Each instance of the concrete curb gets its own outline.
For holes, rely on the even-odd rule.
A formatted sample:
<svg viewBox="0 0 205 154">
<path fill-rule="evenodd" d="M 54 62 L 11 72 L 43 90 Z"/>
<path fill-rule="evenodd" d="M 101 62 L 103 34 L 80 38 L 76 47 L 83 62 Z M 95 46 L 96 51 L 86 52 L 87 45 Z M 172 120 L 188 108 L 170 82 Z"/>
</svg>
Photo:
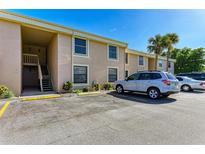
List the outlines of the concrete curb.
<svg viewBox="0 0 205 154">
<path fill-rule="evenodd" d="M 97 95 L 102 93 L 99 91 L 95 91 L 97 92 L 86 92 L 78 93 L 78 96 L 84 96 Z"/>
<path fill-rule="evenodd" d="M 62 95 L 56 94 L 52 94 L 50 95 L 45 95 L 31 96 L 19 97 L 20 101 L 24 101 L 22 102 L 27 101 L 32 101 L 36 100 L 51 99 L 58 98 L 62 97 Z"/>
</svg>

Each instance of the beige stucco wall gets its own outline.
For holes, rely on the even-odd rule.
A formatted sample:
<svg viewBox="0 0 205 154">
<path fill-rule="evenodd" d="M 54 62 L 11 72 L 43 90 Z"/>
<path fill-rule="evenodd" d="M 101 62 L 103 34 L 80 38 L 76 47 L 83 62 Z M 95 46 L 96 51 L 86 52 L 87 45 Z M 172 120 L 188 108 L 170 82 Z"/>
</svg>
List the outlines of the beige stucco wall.
<svg viewBox="0 0 205 154">
<path fill-rule="evenodd" d="M 102 83 L 107 82 L 108 72 L 108 67 L 113 67 L 118 68 L 118 79 L 124 79 L 125 63 L 125 48 L 122 48 L 118 47 L 119 55 L 119 60 L 113 61 L 115 60 L 108 60 L 108 54 L 107 50 L 108 48 L 107 44 L 94 41 L 90 40 L 89 43 L 89 57 L 85 57 L 73 56 L 73 64 L 77 64 L 88 65 L 89 67 L 89 84 L 92 84 L 93 81 L 97 81 L 98 83 Z"/>
<path fill-rule="evenodd" d="M 126 70 L 128 70 L 128 74 L 130 75 L 137 72 L 138 71 L 144 70 L 148 70 L 148 57 L 143 56 L 144 58 L 144 65 L 139 65 L 139 55 L 135 54 L 133 54 L 129 53 L 128 56 L 128 64 L 126 64 Z"/>
<path fill-rule="evenodd" d="M 51 75 L 51 78 L 54 90 L 57 90 L 58 88 L 58 62 L 57 60 L 58 56 L 58 36 L 56 35 L 54 36 L 53 37 L 50 43 L 49 44 L 48 48 L 47 52 L 48 51 L 47 55 L 48 57 L 47 56 L 48 62 L 48 68 Z"/>
<path fill-rule="evenodd" d="M 157 70 L 164 71 L 166 71 L 166 67 L 167 63 L 166 65 L 166 60 L 162 59 L 159 58 L 157 66 Z M 154 58 L 149 58 L 149 70 L 154 70 L 155 60 Z M 169 67 L 169 73 L 170 71 L 173 75 L 174 73 L 174 62 L 172 61 L 170 61 L 171 65 L 170 69 Z M 162 67 L 159 67 L 159 62 L 162 61 Z"/>
<path fill-rule="evenodd" d="M 71 59 L 72 55 L 72 37 L 68 35 L 58 34 L 58 91 L 61 91 L 63 86 L 63 83 L 66 81 L 71 81 L 72 79 L 72 63 Z"/>
<path fill-rule="evenodd" d="M 21 29 L 20 25 L 13 23 L 0 20 L 0 84 L 6 85 L 8 87 L 18 96 L 21 92 L 21 44 Z"/>
<path fill-rule="evenodd" d="M 52 81 L 54 90 L 58 91 L 59 93 L 62 89 L 63 85 L 63 83 L 67 81 L 71 81 L 72 77 L 71 73 L 72 67 L 71 55 L 72 56 L 71 36 L 67 35 L 60 34 L 56 34 L 53 38 L 49 44 L 48 51 L 47 56 L 48 54 L 48 62 L 49 70 L 51 74 Z"/>
</svg>

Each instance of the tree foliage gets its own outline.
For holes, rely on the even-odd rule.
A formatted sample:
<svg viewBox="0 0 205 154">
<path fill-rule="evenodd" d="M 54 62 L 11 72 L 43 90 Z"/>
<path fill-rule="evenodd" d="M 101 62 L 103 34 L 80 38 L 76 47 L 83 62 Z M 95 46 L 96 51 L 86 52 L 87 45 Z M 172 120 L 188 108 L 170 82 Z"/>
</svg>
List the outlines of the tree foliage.
<svg viewBox="0 0 205 154">
<path fill-rule="evenodd" d="M 154 53 L 155 55 L 155 70 L 157 70 L 157 68 L 158 56 L 161 55 L 164 49 L 164 44 L 165 40 L 164 42 L 164 37 L 159 34 L 158 35 L 154 35 L 156 36 L 150 38 L 148 41 L 148 43 L 149 43 L 147 48 L 150 53 Z"/>
<path fill-rule="evenodd" d="M 166 50 L 167 48 L 166 55 L 167 60 L 166 65 L 166 71 L 168 71 L 168 68 L 170 55 L 174 48 L 173 45 L 174 45 L 179 42 L 179 36 L 175 33 L 170 33 L 166 34 L 164 37 L 163 35 L 164 39 L 164 43 Z"/>
<path fill-rule="evenodd" d="M 204 48 L 190 49 L 192 48 L 183 48 L 181 49 L 174 49 L 171 53 L 171 58 L 176 59 L 175 67 L 175 71 L 176 75 L 177 73 L 194 72 L 199 72 L 204 71 L 205 59 L 205 52 Z"/>
</svg>

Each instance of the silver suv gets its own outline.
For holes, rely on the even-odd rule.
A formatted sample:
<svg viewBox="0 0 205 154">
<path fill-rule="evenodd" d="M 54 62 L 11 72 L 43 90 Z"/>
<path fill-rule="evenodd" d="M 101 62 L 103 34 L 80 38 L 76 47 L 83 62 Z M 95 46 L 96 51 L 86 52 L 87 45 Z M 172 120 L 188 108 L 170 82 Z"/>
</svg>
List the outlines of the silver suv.
<svg viewBox="0 0 205 154">
<path fill-rule="evenodd" d="M 168 97 L 170 94 L 177 93 L 180 91 L 179 84 L 178 80 L 175 77 L 175 76 L 170 73 L 161 71 L 141 71 L 130 75 L 127 79 L 123 80 L 119 80 L 115 82 L 115 88 L 117 92 L 118 93 L 122 93 L 125 91 L 130 91 L 147 93 L 150 98 L 152 99 L 156 99 L 160 97 L 161 95 L 165 97 Z"/>
</svg>

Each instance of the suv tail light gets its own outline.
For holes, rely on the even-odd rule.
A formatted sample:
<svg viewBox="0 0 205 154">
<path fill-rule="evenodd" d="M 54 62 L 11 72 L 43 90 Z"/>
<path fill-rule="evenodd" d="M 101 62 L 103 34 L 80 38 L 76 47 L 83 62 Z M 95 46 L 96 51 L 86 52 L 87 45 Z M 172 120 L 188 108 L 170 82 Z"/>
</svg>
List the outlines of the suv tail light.
<svg viewBox="0 0 205 154">
<path fill-rule="evenodd" d="M 170 81 L 168 80 L 162 80 L 162 82 L 166 85 L 170 85 Z"/>
</svg>

